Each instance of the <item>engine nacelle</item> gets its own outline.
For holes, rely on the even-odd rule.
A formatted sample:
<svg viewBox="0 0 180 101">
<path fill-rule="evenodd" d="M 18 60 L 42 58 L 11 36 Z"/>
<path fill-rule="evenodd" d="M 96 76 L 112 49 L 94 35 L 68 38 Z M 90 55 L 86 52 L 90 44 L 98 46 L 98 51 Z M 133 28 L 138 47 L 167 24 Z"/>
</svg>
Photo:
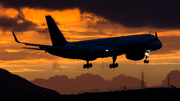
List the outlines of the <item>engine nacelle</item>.
<svg viewBox="0 0 180 101">
<path fill-rule="evenodd" d="M 144 58 L 145 54 L 144 52 L 129 52 L 127 53 L 126 54 L 126 58 L 132 60 L 136 60 L 134 61 L 138 60 L 142 60 Z"/>
<path fill-rule="evenodd" d="M 91 57 L 93 52 L 94 51 L 86 51 L 82 53 L 82 56 L 87 57 Z"/>
<path fill-rule="evenodd" d="M 97 59 L 97 57 L 93 55 L 93 51 L 86 51 L 81 54 L 81 58 L 84 60 L 93 60 Z"/>
</svg>

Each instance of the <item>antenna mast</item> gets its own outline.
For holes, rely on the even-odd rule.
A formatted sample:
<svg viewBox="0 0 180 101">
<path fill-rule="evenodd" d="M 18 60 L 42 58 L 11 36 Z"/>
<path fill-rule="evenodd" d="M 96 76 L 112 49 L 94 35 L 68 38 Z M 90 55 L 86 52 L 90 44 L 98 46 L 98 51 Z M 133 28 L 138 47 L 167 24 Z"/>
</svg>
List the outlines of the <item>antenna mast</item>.
<svg viewBox="0 0 180 101">
<path fill-rule="evenodd" d="M 145 89 L 144 78 L 144 73 L 142 69 L 141 78 L 141 89 Z"/>
</svg>

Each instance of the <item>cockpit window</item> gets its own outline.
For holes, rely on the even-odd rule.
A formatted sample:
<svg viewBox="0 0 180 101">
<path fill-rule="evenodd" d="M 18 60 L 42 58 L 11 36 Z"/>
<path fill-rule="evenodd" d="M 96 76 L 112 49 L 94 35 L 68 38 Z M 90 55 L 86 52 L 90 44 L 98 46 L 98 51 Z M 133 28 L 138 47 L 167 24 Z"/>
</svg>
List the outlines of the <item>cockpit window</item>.
<svg viewBox="0 0 180 101">
<path fill-rule="evenodd" d="M 159 39 L 148 39 L 149 42 L 154 41 L 159 41 Z"/>
</svg>

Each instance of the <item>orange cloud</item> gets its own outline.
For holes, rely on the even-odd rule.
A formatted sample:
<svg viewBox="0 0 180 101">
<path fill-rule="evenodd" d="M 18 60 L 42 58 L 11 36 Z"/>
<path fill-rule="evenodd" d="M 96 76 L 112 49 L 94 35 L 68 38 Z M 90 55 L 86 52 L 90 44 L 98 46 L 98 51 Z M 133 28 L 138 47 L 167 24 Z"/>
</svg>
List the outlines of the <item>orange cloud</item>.
<svg viewBox="0 0 180 101">
<path fill-rule="evenodd" d="M 0 16 L 5 16 L 13 18 L 17 15 L 18 15 L 18 11 L 12 8 L 3 8 L 1 5 L 0 8 L 1 9 L 0 12 Z"/>
<path fill-rule="evenodd" d="M 20 50 L 16 50 L 10 49 L 5 49 L 5 51 L 10 52 L 20 52 Z"/>
<path fill-rule="evenodd" d="M 45 23 L 45 16 L 47 15 L 51 15 L 55 20 L 56 21 L 61 23 L 65 23 L 66 21 L 66 23 L 79 21 L 80 15 L 80 11 L 78 9 L 74 9 L 61 11 L 48 11 L 41 9 L 34 9 L 24 8 L 22 9 L 24 16 L 25 14 L 25 18 L 28 20 L 30 20 L 36 23 Z"/>
<path fill-rule="evenodd" d="M 0 41 L 0 43 L 10 43 L 7 41 Z"/>
<path fill-rule="evenodd" d="M 34 69 L 26 68 L 22 68 L 18 69 L 8 68 L 8 71 L 13 72 L 42 72 L 44 70 Z"/>
</svg>

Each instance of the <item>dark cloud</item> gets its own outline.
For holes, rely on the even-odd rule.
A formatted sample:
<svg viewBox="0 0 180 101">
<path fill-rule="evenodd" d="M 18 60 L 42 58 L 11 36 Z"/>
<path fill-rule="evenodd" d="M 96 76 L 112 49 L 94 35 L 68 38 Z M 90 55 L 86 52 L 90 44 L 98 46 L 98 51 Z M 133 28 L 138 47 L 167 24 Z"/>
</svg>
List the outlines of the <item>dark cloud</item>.
<svg viewBox="0 0 180 101">
<path fill-rule="evenodd" d="M 178 0 L 63 0 L 65 1 L 59 0 L 60 1 L 54 0 L 46 0 L 42 2 L 43 1 L 31 0 L 27 1 L 21 0 L 1 0 L 0 3 L 5 7 L 13 8 L 18 9 L 23 8 L 21 7 L 37 8 L 52 10 L 62 10 L 66 9 L 79 8 L 81 12 L 81 13 L 88 12 L 93 13 L 98 16 L 101 16 L 110 21 L 113 22 L 121 24 L 126 27 L 136 28 L 139 27 L 144 27 L 165 28 L 170 28 L 168 29 L 175 28 L 180 28 L 180 12 L 179 14 L 180 10 L 179 4 L 180 6 L 180 1 Z"/>
<path fill-rule="evenodd" d="M 102 35 L 106 35 L 106 33 L 104 31 L 105 28 L 106 30 L 108 25 L 108 29 L 111 24 L 111 22 L 105 21 L 105 20 L 100 18 L 98 19 L 94 19 L 94 15 L 90 16 L 92 17 L 88 16 L 81 16 L 81 20 L 86 20 L 87 22 L 86 23 L 89 31 L 90 30 L 92 29 L 98 31 L 99 34 Z"/>
<path fill-rule="evenodd" d="M 42 34 L 49 34 L 48 28 L 36 28 L 35 31 Z"/>
<path fill-rule="evenodd" d="M 31 21 L 25 19 L 24 15 L 21 10 L 19 10 L 19 14 L 14 18 L 12 18 L 5 16 L 0 16 L 0 28 L 4 31 L 9 30 L 17 32 L 22 32 L 24 31 L 33 30 L 37 25 Z"/>
</svg>

